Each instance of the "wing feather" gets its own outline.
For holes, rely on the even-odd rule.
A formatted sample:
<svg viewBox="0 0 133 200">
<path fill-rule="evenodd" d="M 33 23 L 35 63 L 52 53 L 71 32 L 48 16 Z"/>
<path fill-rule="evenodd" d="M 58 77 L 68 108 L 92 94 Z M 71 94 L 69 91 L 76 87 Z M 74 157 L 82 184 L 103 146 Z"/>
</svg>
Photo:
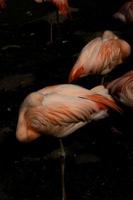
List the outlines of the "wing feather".
<svg viewBox="0 0 133 200">
<path fill-rule="evenodd" d="M 62 137 L 66 135 L 71 134 L 72 132 L 88 123 L 91 119 L 91 115 L 99 110 L 98 106 L 96 106 L 96 103 L 84 98 L 68 96 L 57 94 L 50 94 L 45 96 L 41 106 L 38 106 L 34 108 L 29 109 L 26 114 L 27 121 L 30 123 L 29 128 L 30 126 L 35 129 L 41 133 L 47 133 L 57 137 Z"/>
</svg>

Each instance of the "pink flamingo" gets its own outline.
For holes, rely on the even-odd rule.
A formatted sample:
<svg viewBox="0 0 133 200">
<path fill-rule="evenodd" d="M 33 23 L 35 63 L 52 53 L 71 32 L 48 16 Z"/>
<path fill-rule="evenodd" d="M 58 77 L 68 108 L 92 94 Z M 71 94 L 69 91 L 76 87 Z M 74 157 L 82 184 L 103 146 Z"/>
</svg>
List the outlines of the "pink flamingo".
<svg viewBox="0 0 133 200">
<path fill-rule="evenodd" d="M 108 90 L 101 85 L 89 90 L 82 87 L 70 84 L 64 84 L 60 85 L 50 86 L 37 91 L 30 94 L 26 97 L 20 108 L 17 127 L 16 132 L 16 136 L 19 141 L 24 142 L 29 142 L 34 140 L 44 134 L 47 134 L 58 138 L 62 138 L 71 134 L 80 128 L 91 122 L 92 120 L 96 120 L 104 118 L 108 115 L 108 109 L 110 108 L 116 110 L 117 112 L 121 111 L 112 98 L 108 93 Z M 61 162 L 62 182 L 62 200 L 66 199 L 65 198 L 64 173 L 64 163 Z M 63 158 L 65 156 L 62 142 L 60 140 L 61 149 Z"/>
<path fill-rule="evenodd" d="M 60 138 L 68 135 L 72 133 L 77 129 L 85 125 L 90 121 L 102 118 L 107 115 L 107 111 L 109 107 L 119 111 L 118 107 L 114 101 L 103 86 L 98 86 L 90 90 L 84 88 L 80 86 L 69 84 L 64 84 L 60 85 L 50 86 L 35 92 L 34 92 L 27 96 L 21 106 L 19 115 L 17 128 L 16 135 L 18 140 L 25 142 L 31 141 L 39 137 L 43 134 L 48 134 Z"/>
<path fill-rule="evenodd" d="M 101 37 L 98 37 L 89 42 L 82 50 L 76 62 L 70 72 L 69 77 L 69 82 L 71 82 L 81 77 L 84 77 L 91 74 L 99 74 L 104 75 L 112 71 L 115 67 L 123 62 L 130 54 L 131 50 L 130 46 L 127 42 L 123 40 L 118 38 L 113 32 L 109 31 L 105 31 Z"/>
<path fill-rule="evenodd" d="M 107 87 L 109 90 L 111 95 L 117 100 L 129 107 L 133 107 L 133 71 L 129 71 L 129 72 L 118 78 L 114 80 L 107 85 Z"/>
<path fill-rule="evenodd" d="M 119 11 L 114 14 L 113 17 L 120 20 L 121 21 L 125 23 L 129 22 L 133 22 L 133 0 L 131 0 L 126 2 L 120 7 Z"/>
</svg>

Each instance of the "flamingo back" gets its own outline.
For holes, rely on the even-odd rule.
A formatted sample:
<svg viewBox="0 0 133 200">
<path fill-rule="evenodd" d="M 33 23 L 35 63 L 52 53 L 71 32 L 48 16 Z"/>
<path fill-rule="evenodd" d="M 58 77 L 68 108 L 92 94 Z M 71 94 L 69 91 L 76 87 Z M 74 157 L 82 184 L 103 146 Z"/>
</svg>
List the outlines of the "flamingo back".
<svg viewBox="0 0 133 200">
<path fill-rule="evenodd" d="M 130 71 L 124 75 L 123 76 L 116 79 L 111 82 L 107 85 L 107 87 L 109 90 L 111 95 L 117 100 L 126 105 L 130 107 L 133 107 L 133 71 Z"/>
</svg>

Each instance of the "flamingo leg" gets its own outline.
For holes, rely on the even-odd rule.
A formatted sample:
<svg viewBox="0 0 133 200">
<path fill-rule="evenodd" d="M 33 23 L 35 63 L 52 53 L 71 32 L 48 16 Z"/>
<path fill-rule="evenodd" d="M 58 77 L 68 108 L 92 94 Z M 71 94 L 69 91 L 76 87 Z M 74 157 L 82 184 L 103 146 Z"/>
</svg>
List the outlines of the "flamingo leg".
<svg viewBox="0 0 133 200">
<path fill-rule="evenodd" d="M 106 79 L 108 75 L 106 74 L 105 76 L 104 74 L 101 80 L 101 85 L 104 85 L 105 79 Z"/>
<path fill-rule="evenodd" d="M 65 184 L 64 176 L 65 172 L 65 156 L 66 156 L 64 148 L 62 141 L 62 139 L 59 139 L 60 143 L 61 155 L 60 155 L 61 169 L 61 194 L 62 192 L 61 197 L 62 195 L 61 200 L 66 200 Z"/>
</svg>

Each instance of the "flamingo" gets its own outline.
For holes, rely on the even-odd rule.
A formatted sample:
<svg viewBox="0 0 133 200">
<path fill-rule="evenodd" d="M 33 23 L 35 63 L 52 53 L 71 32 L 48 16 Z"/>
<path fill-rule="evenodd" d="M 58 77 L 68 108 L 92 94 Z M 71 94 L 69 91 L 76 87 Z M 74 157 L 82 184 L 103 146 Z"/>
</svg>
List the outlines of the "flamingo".
<svg viewBox="0 0 133 200">
<path fill-rule="evenodd" d="M 6 6 L 6 0 L 0 0 L 0 9 L 4 9 Z"/>
<path fill-rule="evenodd" d="M 71 134 L 80 128 L 91 122 L 92 120 L 96 120 L 104 118 L 108 115 L 108 109 L 110 108 L 115 110 L 119 113 L 121 111 L 112 98 L 108 93 L 108 90 L 104 86 L 100 85 L 90 90 L 83 88 L 83 87 L 71 84 L 63 84 L 59 85 L 49 86 L 37 91 L 30 94 L 25 98 L 20 108 L 17 127 L 16 131 L 16 135 L 17 139 L 21 142 L 29 142 L 34 140 L 38 138 L 43 134 L 47 134 L 60 139 L 61 150 L 62 152 L 62 156 L 65 161 L 65 154 L 62 143 L 61 138 L 62 138 Z M 64 170 L 64 162 L 61 162 L 62 186 L 62 200 L 65 200 Z"/>
<path fill-rule="evenodd" d="M 16 134 L 17 139 L 22 142 L 29 142 L 38 138 L 43 134 L 48 134 L 60 138 L 64 137 L 72 133 L 79 128 L 85 125 L 90 121 L 102 118 L 107 115 L 108 107 L 119 111 L 118 107 L 105 88 L 101 85 L 94 88 L 90 90 L 83 88 L 83 87 L 71 84 L 60 84 L 62 85 L 49 86 L 37 91 L 30 94 L 26 97 L 20 108 Z"/>
<path fill-rule="evenodd" d="M 103 75 L 107 74 L 113 70 L 116 66 L 120 64 L 130 55 L 131 49 L 129 44 L 125 41 L 121 39 L 117 36 L 111 31 L 106 30 L 101 37 L 97 37 L 88 43 L 82 50 L 76 62 L 72 68 L 69 75 L 69 83 L 79 78 L 84 77 L 91 74 L 99 74 Z"/>
<path fill-rule="evenodd" d="M 117 12 L 112 16 L 117 19 L 118 19 L 123 22 L 125 23 L 129 22 L 133 22 L 133 0 L 132 0 L 125 2 L 120 8 L 118 11 L 119 12 Z"/>
<path fill-rule="evenodd" d="M 133 71 L 130 71 L 128 72 L 122 76 L 114 80 L 108 84 L 107 83 L 107 87 L 109 90 L 111 95 L 117 100 L 129 107 L 133 107 Z"/>
<path fill-rule="evenodd" d="M 61 17 L 67 18 L 69 16 L 70 12 L 70 8 L 68 2 L 68 0 L 33 0 L 37 3 L 49 2 L 56 6 L 57 10 L 57 12 L 56 16 L 54 16 L 51 14 L 52 15 L 47 18 L 50 23 L 50 42 L 48 42 L 52 44 L 53 42 L 53 24 L 55 23 L 59 24 L 59 18 L 61 21 L 65 20 Z M 56 17 L 56 21 L 55 19 Z"/>
</svg>

